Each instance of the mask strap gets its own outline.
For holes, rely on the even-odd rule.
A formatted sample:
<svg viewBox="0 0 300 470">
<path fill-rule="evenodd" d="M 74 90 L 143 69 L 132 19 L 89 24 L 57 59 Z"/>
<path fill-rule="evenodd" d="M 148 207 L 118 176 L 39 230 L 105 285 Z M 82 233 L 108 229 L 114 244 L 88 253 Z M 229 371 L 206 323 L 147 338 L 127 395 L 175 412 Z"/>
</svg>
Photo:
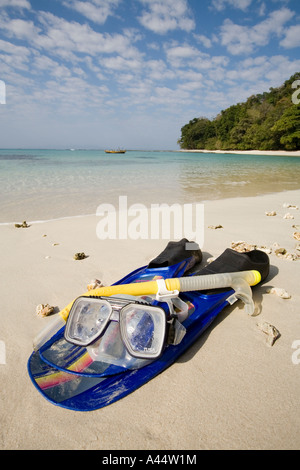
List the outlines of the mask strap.
<svg viewBox="0 0 300 470">
<path fill-rule="evenodd" d="M 174 298 L 166 300 L 169 307 L 169 309 L 171 316 L 171 320 L 167 322 L 169 326 L 168 333 L 167 344 L 174 345 L 179 345 L 186 333 L 186 329 L 182 323 L 188 316 L 188 305 L 178 297 L 174 297 Z"/>
<path fill-rule="evenodd" d="M 173 317 L 176 317 L 181 324 L 188 316 L 188 307 L 187 303 L 182 300 L 178 297 L 175 297 L 167 301 L 168 305 L 169 305 L 169 309 L 171 313 L 171 316 L 173 313 Z"/>
</svg>

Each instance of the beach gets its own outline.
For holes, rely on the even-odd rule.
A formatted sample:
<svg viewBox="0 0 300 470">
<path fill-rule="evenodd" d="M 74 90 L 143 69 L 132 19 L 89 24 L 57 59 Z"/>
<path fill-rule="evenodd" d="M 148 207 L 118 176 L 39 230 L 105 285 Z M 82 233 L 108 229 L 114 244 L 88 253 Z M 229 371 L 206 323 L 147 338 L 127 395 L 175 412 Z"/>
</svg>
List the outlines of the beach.
<svg viewBox="0 0 300 470">
<path fill-rule="evenodd" d="M 60 1 L 0 0 L 0 244 L 1 248 L 0 271 L 0 450 L 12 455 L 18 451 L 97 450 L 98 463 L 105 465 L 202 465 L 202 450 L 300 450 L 300 113 L 299 0 L 133 0 L 66 0 Z"/>
<path fill-rule="evenodd" d="M 0 226 L 2 275 L 1 292 L 2 307 L 0 341 L 6 345 L 0 366 L 1 392 L 0 412 L 1 420 L 0 449 L 159 450 L 245 449 L 299 449 L 300 403 L 300 324 L 299 261 L 276 255 L 275 250 L 282 247 L 293 258 L 300 254 L 296 248 L 299 244 L 293 234 L 300 231 L 300 189 L 255 196 L 230 198 L 204 202 L 204 223 L 203 266 L 210 257 L 217 257 L 234 242 L 243 241 L 269 251 L 270 273 L 265 282 L 252 290 L 257 316 L 250 316 L 246 314 L 240 301 L 224 310 L 197 342 L 172 366 L 133 393 L 103 409 L 85 413 L 68 410 L 49 403 L 33 386 L 27 372 L 27 361 L 32 351 L 32 339 L 69 302 L 87 290 L 87 286 L 92 279 L 98 278 L 106 285 L 110 285 L 137 267 L 147 265 L 149 261 L 164 249 L 168 241 L 148 239 L 100 240 L 96 235 L 97 215 L 90 215 L 30 224 L 29 228 L 15 228 L 13 223 Z M 280 336 L 271 347 L 267 343 L 267 336 L 257 325 L 267 321 L 279 330 Z M 55 314 L 42 319 L 36 313 L 37 304 L 48 304 L 55 307 Z M 291 295 L 287 300 L 267 291 L 272 288 L 281 288 Z M 73 257 L 76 252 L 85 252 L 86 259 L 74 261 Z M 265 215 L 275 210 L 276 215 Z"/>
<path fill-rule="evenodd" d="M 276 150 L 278 151 L 273 150 L 269 151 L 253 150 L 244 151 L 236 150 L 207 150 L 203 149 L 199 150 L 195 149 L 193 150 L 182 150 L 183 152 L 202 153 L 206 153 L 227 154 L 248 155 L 257 155 L 264 156 L 262 155 L 277 156 L 293 156 L 300 157 L 300 151 L 292 151 Z"/>
</svg>

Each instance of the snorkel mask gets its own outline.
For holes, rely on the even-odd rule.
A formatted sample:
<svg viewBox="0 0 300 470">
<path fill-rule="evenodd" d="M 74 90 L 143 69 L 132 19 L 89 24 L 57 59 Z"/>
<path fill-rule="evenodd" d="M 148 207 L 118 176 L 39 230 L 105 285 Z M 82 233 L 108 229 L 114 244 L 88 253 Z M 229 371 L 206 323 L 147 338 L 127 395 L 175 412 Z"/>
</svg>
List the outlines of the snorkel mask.
<svg viewBox="0 0 300 470">
<path fill-rule="evenodd" d="M 64 334 L 66 341 L 82 347 L 90 346 L 94 350 L 99 348 L 101 341 L 105 342 L 106 331 L 110 332 L 119 328 L 120 338 L 128 353 L 134 358 L 147 359 L 157 359 L 162 353 L 165 343 L 167 328 L 167 318 L 165 310 L 159 306 L 135 300 L 117 297 L 87 297 L 83 296 L 76 299 L 70 311 Z"/>
</svg>

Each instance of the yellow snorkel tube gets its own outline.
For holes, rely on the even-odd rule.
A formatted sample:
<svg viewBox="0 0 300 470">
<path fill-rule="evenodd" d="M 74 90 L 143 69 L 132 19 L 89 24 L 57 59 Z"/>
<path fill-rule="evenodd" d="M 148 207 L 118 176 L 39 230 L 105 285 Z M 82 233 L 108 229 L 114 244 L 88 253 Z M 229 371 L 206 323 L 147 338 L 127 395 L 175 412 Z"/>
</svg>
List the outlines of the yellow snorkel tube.
<svg viewBox="0 0 300 470">
<path fill-rule="evenodd" d="M 143 282 L 138 282 L 130 284 L 121 284 L 93 289 L 82 295 L 87 297 L 94 296 L 133 295 L 131 296 L 155 295 L 157 300 L 165 302 L 168 298 L 177 297 L 180 292 L 201 291 L 231 287 L 235 292 L 226 300 L 231 304 L 240 299 L 244 302 L 246 314 L 253 315 L 254 311 L 254 306 L 252 298 L 252 292 L 250 286 L 254 286 L 261 281 L 261 276 L 259 272 L 255 270 L 229 273 L 223 273 L 177 278 L 165 279 Z M 34 350 L 37 350 L 44 344 L 60 329 L 64 326 L 67 320 L 69 313 L 74 301 L 73 301 L 60 311 L 58 317 L 41 331 L 36 337 L 33 344 Z"/>
</svg>

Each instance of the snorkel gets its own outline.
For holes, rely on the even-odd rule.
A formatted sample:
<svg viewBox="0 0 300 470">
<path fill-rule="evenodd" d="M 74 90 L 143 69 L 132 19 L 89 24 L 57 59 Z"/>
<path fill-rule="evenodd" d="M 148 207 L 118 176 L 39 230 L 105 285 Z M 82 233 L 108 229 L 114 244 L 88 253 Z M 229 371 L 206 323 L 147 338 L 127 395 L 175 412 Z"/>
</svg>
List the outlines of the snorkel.
<svg viewBox="0 0 300 470">
<path fill-rule="evenodd" d="M 166 302 L 174 298 L 178 298 L 179 292 L 202 291 L 213 289 L 231 288 L 235 291 L 229 295 L 227 301 L 232 304 L 239 299 L 243 301 L 246 313 L 250 315 L 254 315 L 254 304 L 252 298 L 252 292 L 250 286 L 254 286 L 261 281 L 261 275 L 259 271 L 252 270 L 238 272 L 188 276 L 180 278 L 162 279 L 151 281 L 126 284 L 121 284 L 98 288 L 85 293 L 83 297 L 107 297 L 121 295 L 142 296 L 146 295 L 155 296 L 156 300 Z M 45 343 L 58 331 L 65 325 L 75 299 L 62 310 L 54 321 L 49 323 L 36 337 L 33 344 L 34 350 L 38 350 Z"/>
</svg>

